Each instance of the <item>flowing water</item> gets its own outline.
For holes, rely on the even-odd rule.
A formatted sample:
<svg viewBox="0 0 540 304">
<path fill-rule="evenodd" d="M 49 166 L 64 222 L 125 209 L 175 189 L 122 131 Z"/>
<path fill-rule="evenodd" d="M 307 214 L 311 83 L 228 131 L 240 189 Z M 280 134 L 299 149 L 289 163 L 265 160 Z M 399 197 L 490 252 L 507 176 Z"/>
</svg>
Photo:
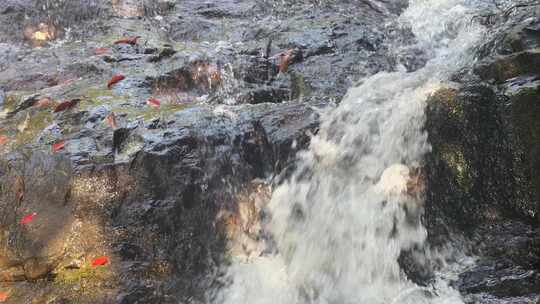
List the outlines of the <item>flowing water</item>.
<svg viewBox="0 0 540 304">
<path fill-rule="evenodd" d="M 358 86 L 350 89 L 347 95 L 337 108 L 324 115 L 319 133 L 313 138 L 309 149 L 299 155 L 298 168 L 289 180 L 275 189 L 268 209 L 270 219 L 265 228 L 271 237 L 267 244 L 271 253 L 255 258 L 234 260 L 226 272 L 230 283 L 212 297 L 215 303 L 285 304 L 294 303 L 416 303 L 462 303 L 459 294 L 440 279 L 429 287 L 419 287 L 406 278 L 398 263 L 400 253 L 415 246 L 422 247 L 426 239 L 426 229 L 421 225 L 422 197 L 407 185 L 416 168 L 422 167 L 422 158 L 430 149 L 423 127 L 425 102 L 429 94 L 442 86 L 449 85 L 449 76 L 474 60 L 474 49 L 484 34 L 482 28 L 471 21 L 478 8 L 478 1 L 456 0 L 413 0 L 398 20 L 402 26 L 411 28 L 417 39 L 417 45 L 431 58 L 424 67 L 414 72 L 408 72 L 398 67 L 397 71 L 380 73 L 363 80 Z M 396 52 L 402 46 L 395 45 Z"/>
</svg>

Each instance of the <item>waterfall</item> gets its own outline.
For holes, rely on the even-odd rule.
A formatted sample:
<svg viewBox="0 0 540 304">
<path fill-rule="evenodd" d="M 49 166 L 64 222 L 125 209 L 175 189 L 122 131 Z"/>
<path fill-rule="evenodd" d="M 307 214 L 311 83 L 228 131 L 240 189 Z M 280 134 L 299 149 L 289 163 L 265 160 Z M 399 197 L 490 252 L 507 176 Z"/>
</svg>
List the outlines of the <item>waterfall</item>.
<svg viewBox="0 0 540 304">
<path fill-rule="evenodd" d="M 439 87 L 449 84 L 449 77 L 461 68 L 470 65 L 474 59 L 473 47 L 479 44 L 484 29 L 470 21 L 478 1 L 456 0 L 411 0 L 409 6 L 398 19 L 401 25 L 411 28 L 416 38 L 416 47 L 421 48 L 430 58 L 424 67 L 410 73 L 399 67 L 396 72 L 382 72 L 364 79 L 358 86 L 351 88 L 339 106 L 323 115 L 319 133 L 313 137 L 309 149 L 298 155 L 298 167 L 289 179 L 276 188 L 267 207 L 270 219 L 265 228 L 271 237 L 271 252 L 248 260 L 234 259 L 226 271 L 230 283 L 213 295 L 213 303 L 280 304 L 309 303 L 325 304 L 462 303 L 459 293 L 442 282 L 430 287 L 419 287 L 406 278 L 398 263 L 400 253 L 414 246 L 423 246 L 426 239 L 426 231 L 421 222 L 423 207 L 422 197 L 410 182 L 420 175 L 423 157 L 430 149 L 426 134 L 423 129 L 426 98 Z M 403 46 L 395 45 L 396 50 Z"/>
</svg>

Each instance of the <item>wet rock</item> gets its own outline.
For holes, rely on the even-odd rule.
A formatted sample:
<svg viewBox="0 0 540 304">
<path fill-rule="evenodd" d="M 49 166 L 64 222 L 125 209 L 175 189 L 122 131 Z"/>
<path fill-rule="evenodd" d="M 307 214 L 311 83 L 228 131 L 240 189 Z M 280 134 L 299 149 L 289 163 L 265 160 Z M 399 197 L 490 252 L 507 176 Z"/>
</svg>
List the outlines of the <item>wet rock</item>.
<svg viewBox="0 0 540 304">
<path fill-rule="evenodd" d="M 146 303 L 155 303 L 162 302 L 162 300 L 152 294 L 154 293 L 152 288 L 147 286 L 140 286 L 136 287 L 133 287 L 131 291 L 122 294 L 117 297 L 117 304 Z"/>
<path fill-rule="evenodd" d="M 290 90 L 281 88 L 269 87 L 257 87 L 256 89 L 250 90 L 237 98 L 238 103 L 243 104 L 271 103 L 280 103 L 286 100 L 289 100 L 291 96 Z"/>
<path fill-rule="evenodd" d="M 23 268 L 19 266 L 20 267 L 11 267 L 6 269 L 0 270 L 0 282 L 13 282 L 22 281 L 26 280 L 26 277 L 25 272 Z"/>
<path fill-rule="evenodd" d="M 428 102 L 426 127 L 429 131 L 429 139 L 433 146 L 433 153 L 428 157 L 429 167 L 433 169 L 428 172 L 428 187 L 432 192 L 428 194 L 427 205 L 429 217 L 439 220 L 446 215 L 452 218 L 452 225 L 467 229 L 471 220 L 490 219 L 514 212 L 515 205 L 509 202 L 508 198 L 512 197 L 515 183 L 511 176 L 511 150 L 500 117 L 497 96 L 488 86 L 465 86 L 458 92 L 451 89 L 443 89 L 434 94 Z M 435 196 L 443 199 L 434 202 Z M 433 223 L 433 227 L 440 225 Z"/>
<path fill-rule="evenodd" d="M 47 261 L 34 258 L 25 261 L 23 268 L 24 268 L 24 273 L 26 280 L 33 281 L 38 279 L 43 278 L 49 274 L 49 273 L 54 267 L 48 264 Z"/>
<path fill-rule="evenodd" d="M 199 5 L 196 9 L 197 14 L 209 18 L 236 18 L 245 17 L 254 7 L 256 3 L 250 3 L 246 1 L 235 1 L 227 0 L 229 1 L 217 2 L 206 2 Z"/>
<path fill-rule="evenodd" d="M 14 106 L 13 110 L 7 113 L 8 118 L 15 115 L 20 112 L 25 110 L 33 106 L 40 97 L 38 94 L 33 94 L 35 95 L 21 97 L 21 101 L 14 105 Z"/>
<path fill-rule="evenodd" d="M 0 39 L 11 44 L 0 44 L 0 84 L 7 94 L 4 105 L 13 113 L 0 121 L 0 128 L 14 140 L 0 151 L 0 245 L 0 271 L 17 284 L 22 295 L 55 303 L 203 303 L 206 291 L 213 286 L 212 276 L 226 258 L 227 241 L 236 240 L 233 251 L 255 255 L 261 253 L 254 241 L 260 237 L 261 200 L 269 199 L 265 183 L 254 183 L 275 175 L 285 176 L 294 165 L 295 153 L 309 145 L 309 132 L 317 133 L 320 109 L 338 102 L 352 84 L 362 77 L 401 64 L 411 71 L 425 65 L 425 54 L 414 47 L 414 37 L 394 20 L 407 1 L 291 1 L 273 6 L 270 1 L 63 1 L 47 11 L 54 26 L 62 29 L 56 40 L 35 48 L 21 43 L 24 26 L 37 26 L 46 16 L 34 0 L 0 2 Z M 533 292 L 537 277 L 529 273 L 537 262 L 537 232 L 514 225 L 483 230 L 469 223 L 493 223 L 511 214 L 521 220 L 535 219 L 535 164 L 536 150 L 535 121 L 533 100 L 535 95 L 536 26 L 529 22 L 507 38 L 508 52 L 485 56 L 477 69 L 479 76 L 502 87 L 476 79 L 459 89 L 440 90 L 428 101 L 427 126 L 434 152 L 428 158 L 429 189 L 426 220 L 432 238 L 459 229 L 484 235 L 478 242 L 478 253 L 496 264 L 507 251 L 511 263 L 498 273 L 518 278 L 490 286 L 497 273 L 479 269 L 463 279 L 463 291 L 476 295 L 487 293 L 522 295 Z M 32 100 L 48 95 L 55 102 L 81 97 L 78 106 L 54 116 L 48 108 L 34 108 Z M 424 265 L 415 265 L 409 255 L 402 258 L 411 276 L 425 283 L 431 278 Z M 279 71 L 278 54 L 294 49 L 287 71 Z M 141 34 L 139 45 L 113 45 L 114 40 Z M 92 258 L 108 255 L 112 263 L 102 268 L 89 267 Z M 110 90 L 105 87 L 111 75 L 122 73 L 127 78 Z M 36 219 L 24 227 L 18 224 L 22 216 L 36 211 Z M 118 119 L 118 128 L 112 128 L 103 121 L 113 111 Z M 15 182 L 24 179 L 24 198 L 21 204 Z M 65 148 L 53 154 L 50 144 L 64 139 Z M 398 40 L 406 46 L 398 54 L 387 46 Z M 160 100 L 160 107 L 152 107 L 145 102 L 152 97 Z M 522 279 L 527 288 L 517 293 L 513 291 Z M 29 127 L 22 131 L 17 129 L 29 117 Z M 106 48 L 107 54 L 95 55 L 96 48 Z M 32 299 L 16 298 L 22 304 Z M 509 246 L 495 246 L 500 240 Z"/>
<path fill-rule="evenodd" d="M 536 48 L 531 50 L 527 50 L 509 55 L 487 60 L 488 62 L 478 65 L 475 72 L 484 80 L 492 80 L 497 83 L 501 83 L 512 78 L 522 75 L 532 74 L 536 74 L 540 73 L 540 52 Z"/>
<path fill-rule="evenodd" d="M 514 161 L 514 170 L 516 178 L 520 178 L 521 182 L 521 188 L 524 195 L 521 205 L 523 212 L 534 218 L 538 218 L 540 211 L 540 181 L 537 174 L 540 163 L 536 152 L 540 147 L 540 141 L 535 136 L 538 125 L 536 122 L 540 111 L 536 102 L 540 96 L 540 82 L 534 79 L 529 78 L 521 79 L 526 81 L 519 85 L 514 84 L 510 90 L 506 91 L 508 106 L 503 113 L 505 121 L 509 130 L 508 135 L 512 142 Z M 536 77 L 540 79 L 540 71 Z"/>
<path fill-rule="evenodd" d="M 476 266 L 461 274 L 454 285 L 464 294 L 466 303 L 536 303 L 539 295 L 540 232 L 538 228 L 539 200 L 537 188 L 537 140 L 535 136 L 539 111 L 536 104 L 540 96 L 536 32 L 538 18 L 526 18 L 526 13 L 516 15 L 517 20 L 481 52 L 484 58 L 473 67 L 471 73 L 465 72 L 455 79 L 461 83 L 460 89 L 446 88 L 440 89 L 428 99 L 426 127 L 433 148 L 426 161 L 428 186 L 426 201 L 426 223 L 432 244 L 444 243 L 458 234 L 465 240 L 463 246 L 478 258 Z"/>
<path fill-rule="evenodd" d="M 335 51 L 335 47 L 334 43 L 330 37 L 331 33 L 330 31 L 325 29 L 319 28 L 313 28 L 308 31 L 306 31 L 299 33 L 293 33 L 287 37 L 287 39 L 284 43 L 283 47 L 290 48 L 294 48 L 303 49 L 304 56 L 308 57 L 333 53 Z"/>
<path fill-rule="evenodd" d="M 158 54 L 148 59 L 149 62 L 157 62 L 165 58 L 166 58 L 170 57 L 176 53 L 176 51 L 171 47 L 166 47 L 158 51 Z"/>
<path fill-rule="evenodd" d="M 517 297 L 530 294 L 535 294 L 539 293 L 540 274 L 530 270 L 525 270 L 518 267 L 514 268 L 500 269 L 492 269 L 480 266 L 472 270 L 468 273 L 461 275 L 461 289 L 466 292 L 474 294 L 483 293 L 488 293 L 500 297 Z"/>
</svg>

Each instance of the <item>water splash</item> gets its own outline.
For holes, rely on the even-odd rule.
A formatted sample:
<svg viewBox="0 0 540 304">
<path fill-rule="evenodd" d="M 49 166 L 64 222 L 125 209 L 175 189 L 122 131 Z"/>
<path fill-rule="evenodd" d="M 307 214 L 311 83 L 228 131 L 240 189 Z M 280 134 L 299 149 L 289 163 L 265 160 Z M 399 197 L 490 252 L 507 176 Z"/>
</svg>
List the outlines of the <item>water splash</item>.
<svg viewBox="0 0 540 304">
<path fill-rule="evenodd" d="M 448 287 L 445 281 L 439 280 L 430 288 L 419 287 L 407 279 L 397 262 L 401 252 L 416 246 L 423 246 L 427 233 L 420 220 L 423 210 L 422 195 L 409 188 L 408 183 L 421 166 L 423 157 L 430 148 L 423 130 L 425 101 L 429 94 L 448 81 L 451 74 L 474 61 L 472 49 L 482 37 L 482 28 L 470 22 L 474 9 L 474 1 L 458 0 L 413 0 L 400 18 L 400 23 L 411 28 L 417 39 L 417 47 L 425 51 L 430 59 L 423 68 L 408 74 L 403 67 L 396 72 L 383 72 L 365 79 L 357 87 L 350 89 L 340 106 L 323 116 L 319 134 L 312 138 L 310 149 L 299 154 L 298 168 L 290 179 L 275 189 L 268 208 L 271 219 L 265 228 L 272 236 L 267 245 L 272 254 L 248 259 L 237 257 L 227 271 L 230 284 L 212 296 L 215 303 L 248 303 L 252 304 L 297 303 L 374 303 L 462 303 L 458 292 Z"/>
</svg>

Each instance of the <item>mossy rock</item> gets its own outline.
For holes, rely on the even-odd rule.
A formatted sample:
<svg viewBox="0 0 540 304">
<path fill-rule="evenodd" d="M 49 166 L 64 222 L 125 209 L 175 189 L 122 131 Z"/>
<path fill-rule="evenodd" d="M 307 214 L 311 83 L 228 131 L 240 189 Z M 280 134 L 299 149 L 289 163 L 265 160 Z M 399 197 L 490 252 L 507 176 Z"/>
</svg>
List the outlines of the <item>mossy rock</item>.
<svg viewBox="0 0 540 304">
<path fill-rule="evenodd" d="M 299 73 L 296 73 L 292 72 L 290 78 L 291 76 L 291 83 L 290 87 L 291 91 L 291 98 L 294 99 L 301 99 L 305 97 L 309 97 L 311 93 L 312 89 L 309 84 L 306 80 L 303 74 Z"/>
<path fill-rule="evenodd" d="M 475 72 L 484 80 L 493 80 L 497 83 L 502 83 L 512 78 L 523 75 L 540 73 L 540 48 L 537 48 L 506 56 L 500 56 L 494 59 L 489 59 L 476 67 Z"/>
<path fill-rule="evenodd" d="M 533 210 L 529 210 L 530 213 L 537 214 L 540 210 L 540 182 L 540 85 L 535 88 L 524 88 L 511 97 L 511 118 L 515 139 L 517 142 L 516 149 L 520 162 L 517 166 L 519 171 L 523 172 L 530 192 L 537 203 Z"/>
<path fill-rule="evenodd" d="M 62 285 L 72 285 L 79 284 L 83 285 L 86 283 L 93 281 L 98 281 L 103 280 L 107 278 L 107 272 L 104 267 L 94 267 L 87 265 L 77 269 L 65 268 L 59 271 L 56 275 L 54 280 L 55 284 Z"/>
<path fill-rule="evenodd" d="M 426 126 L 435 142 L 441 141 L 444 142 L 460 142 L 462 137 L 462 130 L 464 126 L 464 112 L 463 105 L 458 98 L 458 90 L 451 88 L 441 88 L 429 96 L 427 102 L 427 119 Z"/>
<path fill-rule="evenodd" d="M 462 116 L 463 110 L 457 103 L 456 99 L 458 92 L 456 89 L 450 88 L 442 88 L 431 94 L 428 99 L 428 103 L 438 103 L 442 105 L 449 110 L 452 115 L 457 115 Z"/>
<path fill-rule="evenodd" d="M 441 160 L 443 160 L 452 172 L 458 184 L 463 190 L 468 191 L 472 190 L 472 178 L 470 175 L 470 170 L 469 165 L 466 159 L 463 151 L 463 147 L 458 145 L 446 144 L 440 146 L 437 152 Z"/>
</svg>

